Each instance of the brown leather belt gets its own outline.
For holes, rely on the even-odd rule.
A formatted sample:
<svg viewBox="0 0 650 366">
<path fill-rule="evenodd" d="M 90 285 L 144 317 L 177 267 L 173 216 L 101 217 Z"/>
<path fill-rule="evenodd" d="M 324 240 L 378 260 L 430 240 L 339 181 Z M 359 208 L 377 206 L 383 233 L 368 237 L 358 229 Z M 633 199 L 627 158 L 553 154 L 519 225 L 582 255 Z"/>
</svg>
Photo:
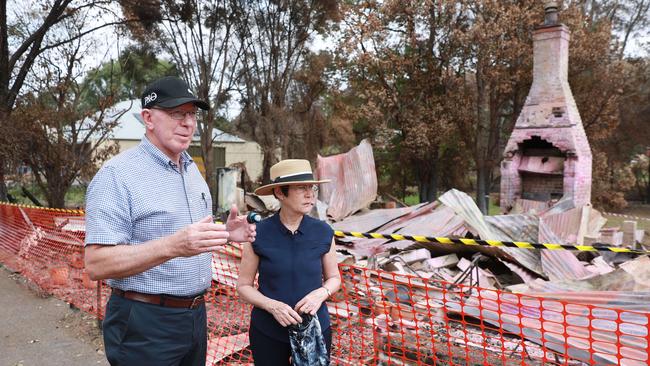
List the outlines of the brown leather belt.
<svg viewBox="0 0 650 366">
<path fill-rule="evenodd" d="M 124 291 L 113 287 L 112 292 L 118 296 L 128 299 L 141 302 L 158 305 L 163 307 L 182 308 L 195 309 L 205 302 L 204 293 L 191 298 L 183 298 L 166 295 L 158 295 L 141 293 L 133 291 Z"/>
</svg>

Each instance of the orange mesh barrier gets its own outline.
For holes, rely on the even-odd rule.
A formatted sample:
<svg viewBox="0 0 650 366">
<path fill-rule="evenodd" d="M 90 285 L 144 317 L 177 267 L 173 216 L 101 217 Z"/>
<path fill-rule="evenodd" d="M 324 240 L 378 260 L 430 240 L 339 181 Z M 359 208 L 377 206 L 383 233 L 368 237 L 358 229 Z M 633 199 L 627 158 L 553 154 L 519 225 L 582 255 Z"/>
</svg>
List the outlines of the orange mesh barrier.
<svg viewBox="0 0 650 366">
<path fill-rule="evenodd" d="M 650 332 L 650 314 L 604 307 L 594 304 L 587 298 L 580 304 L 481 288 L 471 285 L 471 275 L 463 285 L 341 264 L 342 289 L 328 303 L 333 327 L 332 364 L 345 365 L 617 365 L 633 366 L 649 364 Z M 101 319 L 110 289 L 101 282 L 90 281 L 83 269 L 84 212 L 46 209 L 4 204 L 0 204 L 0 263 L 20 273 L 43 290 Z M 225 247 L 213 255 L 213 284 L 207 296 L 209 342 L 206 365 L 227 364 L 250 364 L 252 360 L 248 344 L 248 330 L 250 307 L 238 298 L 235 287 L 241 250 L 237 245 Z"/>
<path fill-rule="evenodd" d="M 102 318 L 104 305 L 109 289 L 99 283 L 90 280 L 84 269 L 83 251 L 84 229 L 83 211 L 45 209 L 5 204 L 0 204 L 0 262 L 12 270 L 19 272 L 43 290 L 87 312 Z"/>
</svg>

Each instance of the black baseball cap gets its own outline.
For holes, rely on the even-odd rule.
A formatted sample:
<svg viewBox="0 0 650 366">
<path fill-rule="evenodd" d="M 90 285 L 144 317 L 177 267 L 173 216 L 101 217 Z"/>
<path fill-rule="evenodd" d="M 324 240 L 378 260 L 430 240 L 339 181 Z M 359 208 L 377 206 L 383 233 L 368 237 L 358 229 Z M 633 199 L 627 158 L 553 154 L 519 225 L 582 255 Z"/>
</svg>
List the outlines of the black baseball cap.
<svg viewBox="0 0 650 366">
<path fill-rule="evenodd" d="M 141 97 L 141 104 L 142 108 L 150 108 L 154 107 L 169 108 L 173 108 L 186 103 L 193 103 L 198 107 L 204 110 L 210 110 L 210 105 L 206 102 L 197 98 L 192 92 L 187 83 L 178 77 L 168 76 L 156 80 L 147 86 Z"/>
</svg>

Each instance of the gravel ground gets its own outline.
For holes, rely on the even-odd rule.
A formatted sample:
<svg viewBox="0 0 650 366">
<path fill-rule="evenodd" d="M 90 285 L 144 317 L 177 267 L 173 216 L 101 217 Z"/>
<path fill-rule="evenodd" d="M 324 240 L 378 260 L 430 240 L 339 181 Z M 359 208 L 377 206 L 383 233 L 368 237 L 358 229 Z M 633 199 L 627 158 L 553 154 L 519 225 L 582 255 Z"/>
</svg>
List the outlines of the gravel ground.
<svg viewBox="0 0 650 366">
<path fill-rule="evenodd" d="M 45 295 L 33 288 L 19 275 L 0 265 L 0 308 L 2 312 L 0 316 L 0 366 L 17 366 L 56 365 L 76 366 L 108 365 L 104 355 L 101 334 L 94 317 L 71 307 L 66 303 L 53 297 Z"/>
</svg>

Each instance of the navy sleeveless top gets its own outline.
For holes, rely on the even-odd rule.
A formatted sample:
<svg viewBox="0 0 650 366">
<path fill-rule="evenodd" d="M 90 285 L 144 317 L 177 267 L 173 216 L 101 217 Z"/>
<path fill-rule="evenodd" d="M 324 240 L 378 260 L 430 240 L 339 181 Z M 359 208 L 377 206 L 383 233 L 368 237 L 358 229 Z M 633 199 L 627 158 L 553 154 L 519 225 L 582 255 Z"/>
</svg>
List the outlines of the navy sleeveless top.
<svg viewBox="0 0 650 366">
<path fill-rule="evenodd" d="M 259 291 L 264 295 L 272 299 L 285 303 L 294 308 L 297 302 L 312 291 L 322 286 L 323 282 L 322 258 L 330 249 L 334 232 L 330 226 L 324 222 L 306 215 L 302 219 L 297 231 L 293 233 L 285 227 L 280 220 L 279 212 L 257 224 L 257 230 L 256 240 L 252 245 L 255 254 L 259 257 L 258 272 Z M 279 341 L 289 342 L 288 330 L 279 324 L 271 314 L 260 308 L 254 307 L 251 316 L 251 325 L 264 334 Z M 330 327 L 330 320 L 326 304 L 324 301 L 317 313 L 323 332 Z"/>
</svg>

